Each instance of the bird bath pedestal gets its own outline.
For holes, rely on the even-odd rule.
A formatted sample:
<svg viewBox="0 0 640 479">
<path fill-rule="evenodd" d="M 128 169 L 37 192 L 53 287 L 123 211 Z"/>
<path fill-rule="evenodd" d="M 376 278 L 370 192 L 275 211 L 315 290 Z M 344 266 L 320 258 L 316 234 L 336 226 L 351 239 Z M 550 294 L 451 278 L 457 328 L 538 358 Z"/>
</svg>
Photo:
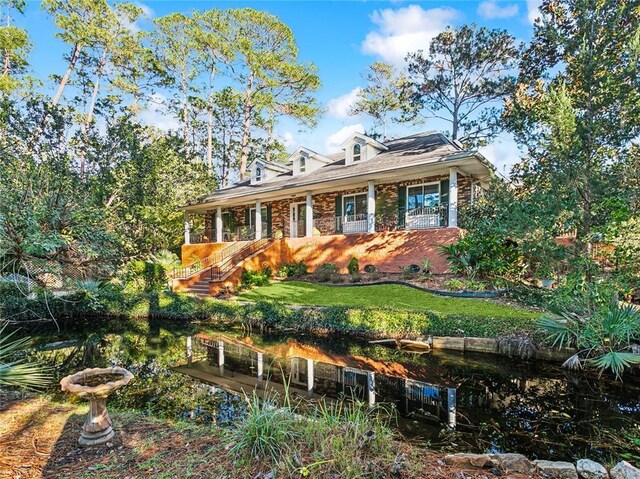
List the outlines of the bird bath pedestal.
<svg viewBox="0 0 640 479">
<path fill-rule="evenodd" d="M 90 368 L 65 377 L 60 382 L 62 390 L 86 398 L 89 402 L 89 412 L 83 427 L 79 442 L 80 446 L 92 446 L 106 443 L 115 435 L 106 406 L 106 399 L 115 390 L 128 384 L 133 377 L 132 373 L 123 368 L 117 367 L 110 368 Z"/>
</svg>

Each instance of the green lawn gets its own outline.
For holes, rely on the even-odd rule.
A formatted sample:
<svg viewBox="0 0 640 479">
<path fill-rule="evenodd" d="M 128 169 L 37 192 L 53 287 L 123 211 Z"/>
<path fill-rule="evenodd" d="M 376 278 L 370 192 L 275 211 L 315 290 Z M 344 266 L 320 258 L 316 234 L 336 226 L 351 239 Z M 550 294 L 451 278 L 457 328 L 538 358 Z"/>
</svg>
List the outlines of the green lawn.
<svg viewBox="0 0 640 479">
<path fill-rule="evenodd" d="M 270 300 L 288 304 L 326 306 L 350 306 L 378 308 L 389 308 L 419 310 L 426 310 L 443 314 L 451 314 L 484 317 L 524 319 L 536 319 L 540 314 L 525 310 L 478 299 L 455 298 L 439 296 L 401 285 L 378 285 L 355 287 L 341 287 L 322 285 L 296 281 L 288 281 L 275 283 L 239 294 L 239 299 L 251 301 Z"/>
</svg>

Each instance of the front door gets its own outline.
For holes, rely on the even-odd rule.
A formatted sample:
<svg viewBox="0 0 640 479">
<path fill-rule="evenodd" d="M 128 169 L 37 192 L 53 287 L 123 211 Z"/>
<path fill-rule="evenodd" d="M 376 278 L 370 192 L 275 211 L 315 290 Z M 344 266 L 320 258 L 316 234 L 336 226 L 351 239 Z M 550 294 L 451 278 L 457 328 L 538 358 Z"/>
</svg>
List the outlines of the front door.
<svg viewBox="0 0 640 479">
<path fill-rule="evenodd" d="M 303 237 L 306 232 L 306 203 L 296 203 L 292 204 L 291 219 L 291 237 Z"/>
</svg>

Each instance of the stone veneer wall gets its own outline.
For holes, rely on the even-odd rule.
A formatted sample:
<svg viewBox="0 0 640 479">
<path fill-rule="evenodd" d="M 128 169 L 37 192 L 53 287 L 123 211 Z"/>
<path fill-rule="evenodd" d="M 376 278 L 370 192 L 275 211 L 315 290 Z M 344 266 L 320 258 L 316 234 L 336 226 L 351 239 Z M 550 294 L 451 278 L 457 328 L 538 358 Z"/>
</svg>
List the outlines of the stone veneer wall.
<svg viewBox="0 0 640 479">
<path fill-rule="evenodd" d="M 397 229 L 398 213 L 398 187 L 440 181 L 448 179 L 448 175 L 419 178 L 415 180 L 386 183 L 375 185 L 376 201 L 377 231 Z M 323 236 L 336 234 L 335 217 L 335 206 L 336 196 L 363 193 L 367 193 L 367 186 L 365 185 L 359 188 L 313 195 L 314 226 L 314 236 Z M 261 203 L 262 207 L 271 206 L 272 210 L 272 232 L 282 231 L 285 237 L 291 237 L 290 216 L 290 204 L 295 203 L 303 203 L 307 200 L 303 195 L 293 198 Z M 470 203 L 472 192 L 470 177 L 458 175 L 458 205 L 461 207 Z M 255 202 L 244 206 L 239 206 L 223 209 L 231 213 L 235 226 L 245 226 L 245 208 L 255 207 Z M 205 218 L 205 231 L 211 231 L 215 211 L 209 211 Z"/>
</svg>

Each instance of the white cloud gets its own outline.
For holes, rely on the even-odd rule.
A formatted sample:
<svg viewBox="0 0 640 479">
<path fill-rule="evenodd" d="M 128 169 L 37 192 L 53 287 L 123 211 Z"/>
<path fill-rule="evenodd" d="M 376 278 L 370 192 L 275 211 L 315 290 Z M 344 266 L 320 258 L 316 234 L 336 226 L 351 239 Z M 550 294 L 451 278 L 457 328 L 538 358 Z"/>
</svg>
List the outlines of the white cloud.
<svg viewBox="0 0 640 479">
<path fill-rule="evenodd" d="M 367 34 L 361 46 L 363 53 L 376 55 L 395 65 L 401 65 L 408 52 L 414 52 L 421 49 L 426 50 L 431 39 L 442 31 L 461 15 L 456 9 L 446 7 L 440 8 L 424 9 L 418 5 L 409 5 L 409 6 L 397 9 L 384 9 L 374 11 L 371 16 L 372 22 L 377 25 L 377 29 Z"/>
<path fill-rule="evenodd" d="M 332 99 L 327 104 L 327 112 L 330 116 L 341 119 L 346 119 L 350 117 L 350 110 L 357 100 L 361 90 L 359 86 L 347 93 Z"/>
<path fill-rule="evenodd" d="M 278 136 L 279 141 L 283 144 L 284 148 L 288 150 L 297 146 L 297 142 L 294 137 L 292 133 L 288 131 L 285 131 L 285 132 L 279 135 Z"/>
<path fill-rule="evenodd" d="M 141 123 L 152 126 L 164 131 L 168 131 L 170 130 L 177 131 L 180 127 L 178 120 L 173 114 L 167 111 L 166 104 L 167 98 L 163 95 L 159 93 L 155 93 L 150 97 L 148 105 L 139 111 L 139 119 Z"/>
<path fill-rule="evenodd" d="M 527 10 L 527 16 L 530 23 L 534 24 L 536 19 L 540 17 L 539 7 L 541 6 L 543 0 L 526 0 Z"/>
<path fill-rule="evenodd" d="M 364 133 L 365 129 L 362 124 L 358 123 L 359 124 L 348 125 L 344 127 L 335 133 L 327 137 L 325 141 L 325 148 L 327 153 L 333 153 L 341 151 L 340 145 L 349 137 L 354 133 Z"/>
<path fill-rule="evenodd" d="M 517 15 L 519 10 L 518 5 L 516 4 L 501 6 L 497 4 L 495 0 L 487 0 L 479 4 L 477 11 L 479 16 L 486 19 L 509 18 Z"/>
<path fill-rule="evenodd" d="M 513 166 L 520 161 L 522 155 L 512 135 L 503 132 L 493 143 L 479 149 L 480 153 L 493 163 L 499 173 L 508 177 Z"/>
</svg>

